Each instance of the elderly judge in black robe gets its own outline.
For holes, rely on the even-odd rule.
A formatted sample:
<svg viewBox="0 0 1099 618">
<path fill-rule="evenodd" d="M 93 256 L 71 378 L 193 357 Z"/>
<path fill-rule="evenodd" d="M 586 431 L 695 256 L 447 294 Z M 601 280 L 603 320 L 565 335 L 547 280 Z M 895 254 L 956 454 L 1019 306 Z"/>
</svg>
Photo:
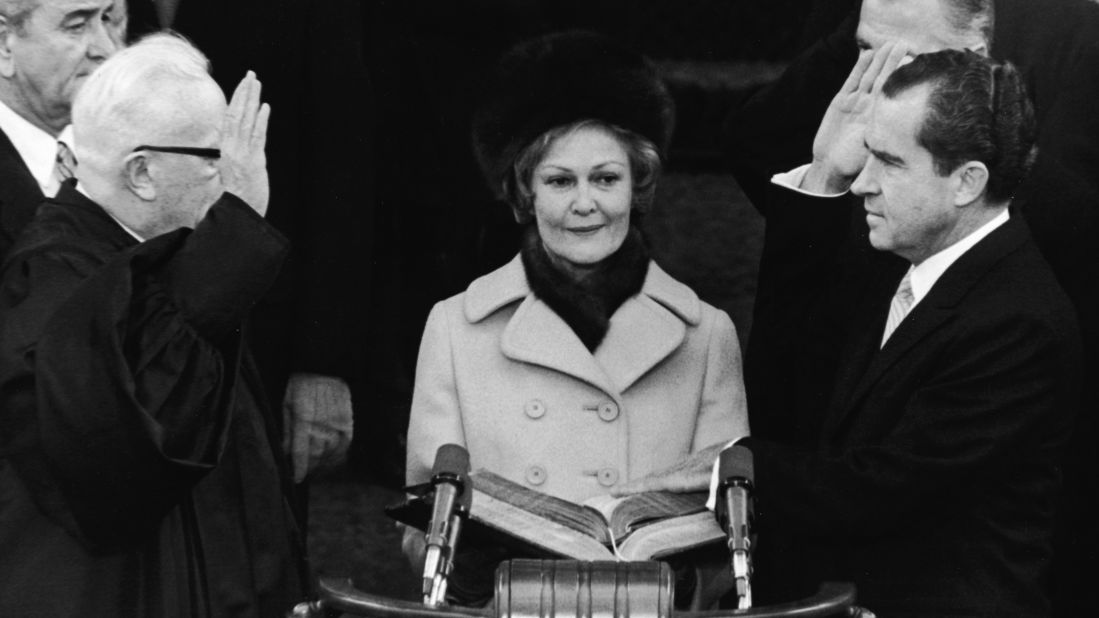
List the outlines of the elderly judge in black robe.
<svg viewBox="0 0 1099 618">
<path fill-rule="evenodd" d="M 178 37 L 159 34 L 132 47 L 90 77 L 73 110 L 79 185 L 66 184 L 56 198 L 43 205 L 4 265 L 0 301 L 0 616 L 277 616 L 300 599 L 304 572 L 300 541 L 287 499 L 290 488 L 277 450 L 278 436 L 242 335 L 245 314 L 275 277 L 287 248 L 285 239 L 263 220 L 268 194 L 263 155 L 268 107 L 259 105 L 259 84 L 251 74 L 244 78 L 228 109 L 199 52 Z"/>
</svg>

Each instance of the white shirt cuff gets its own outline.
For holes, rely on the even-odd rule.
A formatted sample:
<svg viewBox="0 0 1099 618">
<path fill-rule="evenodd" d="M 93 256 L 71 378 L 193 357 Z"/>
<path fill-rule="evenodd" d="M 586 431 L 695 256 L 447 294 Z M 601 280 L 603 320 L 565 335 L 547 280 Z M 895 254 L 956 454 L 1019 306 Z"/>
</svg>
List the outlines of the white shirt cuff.
<svg viewBox="0 0 1099 618">
<path fill-rule="evenodd" d="M 801 185 L 811 165 L 812 164 L 805 164 L 787 172 L 779 173 L 772 176 L 771 182 L 776 185 L 787 188 L 802 194 L 817 197 L 838 197 L 845 194 L 846 192 L 830 194 L 813 192 L 802 189 Z"/>
</svg>

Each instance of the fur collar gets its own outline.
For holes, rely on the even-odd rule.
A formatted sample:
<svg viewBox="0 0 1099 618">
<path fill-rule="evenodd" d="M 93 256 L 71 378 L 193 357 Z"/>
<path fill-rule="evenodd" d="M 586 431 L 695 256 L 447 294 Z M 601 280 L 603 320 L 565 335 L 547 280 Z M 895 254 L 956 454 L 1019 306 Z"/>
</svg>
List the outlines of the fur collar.
<svg viewBox="0 0 1099 618">
<path fill-rule="evenodd" d="M 639 230 L 634 226 L 630 226 L 625 239 L 617 251 L 605 259 L 589 274 L 579 281 L 572 279 L 552 262 L 537 232 L 536 226 L 532 224 L 525 230 L 520 254 L 530 287 L 534 293 L 564 320 L 590 351 L 594 351 L 602 341 L 609 327 L 610 318 L 623 302 L 641 290 L 649 266 L 648 252 Z"/>
<path fill-rule="evenodd" d="M 480 322 L 502 309 L 520 301 L 533 294 L 520 256 L 517 255 L 512 261 L 500 268 L 473 281 L 464 293 L 464 317 L 471 323 Z M 640 294 L 650 298 L 690 326 L 697 326 L 701 318 L 701 302 L 694 291 L 668 274 L 655 262 L 650 262 Z"/>
</svg>

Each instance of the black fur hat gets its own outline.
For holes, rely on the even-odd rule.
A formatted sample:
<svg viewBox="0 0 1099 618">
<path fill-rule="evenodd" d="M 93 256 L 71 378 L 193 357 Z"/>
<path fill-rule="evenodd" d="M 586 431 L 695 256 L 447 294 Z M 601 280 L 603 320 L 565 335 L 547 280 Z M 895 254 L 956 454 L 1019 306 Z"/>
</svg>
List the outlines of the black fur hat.
<svg viewBox="0 0 1099 618">
<path fill-rule="evenodd" d="M 503 182 L 521 151 L 536 138 L 552 128 L 585 119 L 597 119 L 634 132 L 648 139 L 665 155 L 674 127 L 674 104 L 654 67 L 643 57 L 604 35 L 575 31 L 548 35 L 519 44 L 504 56 L 473 120 L 473 146 L 483 174 L 497 197 L 503 198 Z"/>
</svg>

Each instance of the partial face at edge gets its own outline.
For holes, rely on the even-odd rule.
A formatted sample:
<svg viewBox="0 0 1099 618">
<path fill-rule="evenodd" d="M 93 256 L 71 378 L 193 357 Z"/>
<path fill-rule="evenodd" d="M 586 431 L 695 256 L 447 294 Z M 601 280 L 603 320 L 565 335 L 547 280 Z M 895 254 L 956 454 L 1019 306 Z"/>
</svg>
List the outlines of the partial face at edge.
<svg viewBox="0 0 1099 618">
<path fill-rule="evenodd" d="M 539 234 L 548 254 L 558 265 L 575 275 L 586 271 L 617 251 L 624 241 L 628 232 L 632 202 L 632 176 L 628 155 L 624 147 L 612 134 L 598 127 L 584 127 L 558 138 L 551 144 L 543 160 L 535 167 L 531 181 L 534 198 L 534 213 Z"/>
<path fill-rule="evenodd" d="M 69 123 L 72 102 L 80 86 L 90 73 L 118 49 L 110 31 L 113 0 L 40 0 L 40 5 L 32 11 L 18 31 L 11 31 L 6 39 L 11 54 L 4 66 L 4 76 L 12 80 L 15 104 L 24 115 L 30 114 L 32 122 L 56 133 Z"/>
<path fill-rule="evenodd" d="M 877 49 L 889 41 L 904 42 L 914 55 L 950 49 L 969 49 L 982 53 L 987 52 L 980 34 L 975 32 L 963 33 L 957 32 L 947 19 L 941 0 L 863 0 L 856 37 L 860 48 Z"/>
</svg>

